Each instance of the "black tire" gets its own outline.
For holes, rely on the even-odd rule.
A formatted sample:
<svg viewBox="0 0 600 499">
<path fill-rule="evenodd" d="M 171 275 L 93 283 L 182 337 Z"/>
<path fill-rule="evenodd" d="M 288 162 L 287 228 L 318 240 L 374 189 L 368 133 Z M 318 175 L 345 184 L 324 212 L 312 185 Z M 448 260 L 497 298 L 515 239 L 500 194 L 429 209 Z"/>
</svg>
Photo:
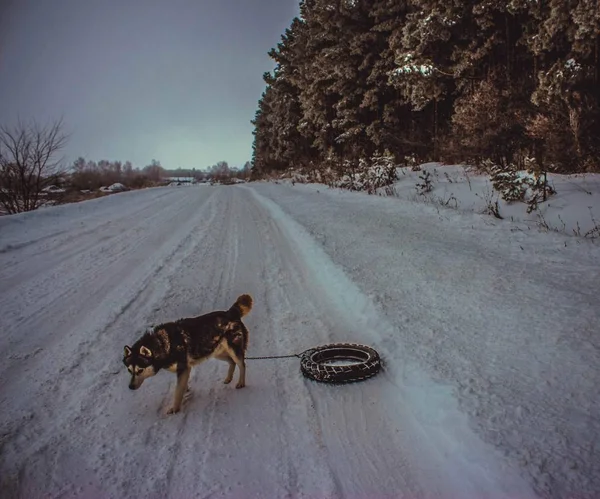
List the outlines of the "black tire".
<svg viewBox="0 0 600 499">
<path fill-rule="evenodd" d="M 349 343 L 338 343 L 315 347 L 304 352 L 301 356 L 301 370 L 304 376 L 319 382 L 340 384 L 365 380 L 377 374 L 381 368 L 381 360 L 379 354 L 374 349 L 364 345 Z M 336 360 L 352 360 L 358 362 L 346 365 L 329 365 L 328 362 Z"/>
</svg>

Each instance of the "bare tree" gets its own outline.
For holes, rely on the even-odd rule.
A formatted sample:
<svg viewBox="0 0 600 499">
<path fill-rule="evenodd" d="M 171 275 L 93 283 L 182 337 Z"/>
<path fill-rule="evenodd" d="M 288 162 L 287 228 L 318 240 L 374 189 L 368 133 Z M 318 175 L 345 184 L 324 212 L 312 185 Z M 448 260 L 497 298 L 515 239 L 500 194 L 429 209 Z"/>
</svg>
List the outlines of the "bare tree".
<svg viewBox="0 0 600 499">
<path fill-rule="evenodd" d="M 241 171 L 240 178 L 248 180 L 250 178 L 252 169 L 252 165 L 250 161 L 247 161 L 244 165 Z"/>
<path fill-rule="evenodd" d="M 62 120 L 58 120 L 47 126 L 41 126 L 34 122 L 30 125 L 19 124 L 13 127 L 0 126 L 0 207 L 7 213 L 11 214 L 35 210 L 44 202 L 43 189 L 57 182 L 65 171 L 61 158 L 57 159 L 56 155 L 65 145 L 68 137 L 62 132 L 63 124 Z"/>
<path fill-rule="evenodd" d="M 162 166 L 160 162 L 152 158 L 151 164 L 144 167 L 143 172 L 150 180 L 155 182 L 159 182 L 165 174 L 165 170 Z"/>
<path fill-rule="evenodd" d="M 231 171 L 229 166 L 226 161 L 220 161 L 215 165 L 210 168 L 209 173 L 214 180 L 219 181 L 223 181 L 231 175 Z"/>
</svg>

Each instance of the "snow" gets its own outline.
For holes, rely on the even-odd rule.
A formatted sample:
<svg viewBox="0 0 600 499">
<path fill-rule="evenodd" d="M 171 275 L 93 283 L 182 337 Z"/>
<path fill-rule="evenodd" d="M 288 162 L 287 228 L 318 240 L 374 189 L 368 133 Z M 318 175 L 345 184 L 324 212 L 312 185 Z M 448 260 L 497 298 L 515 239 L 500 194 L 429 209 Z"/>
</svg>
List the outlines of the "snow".
<svg viewBox="0 0 600 499">
<path fill-rule="evenodd" d="M 525 230 L 540 229 L 595 239 L 600 237 L 600 174 L 584 174 L 568 175 L 548 174 L 548 183 L 557 192 L 545 202 L 540 202 L 538 210 L 527 214 L 527 204 L 523 202 L 506 203 L 494 188 L 489 175 L 477 173 L 474 169 L 460 165 L 441 165 L 437 163 L 427 163 L 419 166 L 420 171 L 414 171 L 410 168 L 397 168 L 398 181 L 388 187 L 376 189 L 378 194 L 384 196 L 393 196 L 402 200 L 423 203 L 441 208 L 455 209 L 461 212 L 482 214 L 487 212 L 487 205 L 498 202 L 500 216 L 505 220 L 512 223 L 512 230 Z M 425 172 L 429 172 L 432 188 L 430 192 L 424 194 L 416 185 L 422 183 Z M 327 187 L 316 184 L 310 184 L 306 187 L 322 190 Z M 302 182 L 306 180 L 296 175 L 295 182 Z M 527 172 L 518 172 L 520 177 L 528 176 Z M 497 224 L 498 220 L 488 219 L 488 223 Z M 284 184 L 290 179 L 283 179 Z"/>
<path fill-rule="evenodd" d="M 45 193 L 63 193 L 67 191 L 54 185 L 50 185 L 42 189 L 42 192 Z"/>
<path fill-rule="evenodd" d="M 164 179 L 167 180 L 171 182 L 180 182 L 193 183 L 196 181 L 195 177 L 168 177 Z"/>
<path fill-rule="evenodd" d="M 588 240 L 534 230 L 513 230 L 512 222 L 390 197 L 370 196 L 313 186 L 252 183 L 245 185 L 177 190 L 156 187 L 0 219 L 0 351 L 5 356 L 0 366 L 0 488 L 10 497 L 473 497 L 591 496 L 600 489 L 599 452 L 594 444 L 600 434 L 599 361 L 599 247 Z M 222 384 L 227 364 L 212 360 L 192 370 L 191 395 L 178 415 L 166 416 L 176 377 L 163 372 L 132 393 L 121 357 L 123 348 L 154 323 L 226 308 L 242 293 L 252 293 L 256 305 L 246 320 L 250 333 L 249 356 L 292 354 L 326 342 L 355 341 L 375 346 L 384 360 L 384 370 L 372 380 L 340 387 L 319 384 L 301 377 L 297 359 L 248 361 L 247 387 L 239 391 Z"/>
<path fill-rule="evenodd" d="M 395 196 L 405 199 L 432 203 L 468 212 L 485 213 L 488 202 L 498 202 L 500 215 L 507 221 L 517 222 L 516 227 L 529 229 L 542 228 L 574 235 L 584 235 L 600 225 L 600 174 L 586 174 L 568 175 L 548 174 L 548 183 L 557 191 L 546 202 L 540 203 L 538 210 L 527 214 L 527 204 L 522 202 L 507 203 L 496 192 L 488 175 L 477 173 L 473 170 L 460 165 L 441 166 L 436 163 L 421 165 L 422 171 L 415 172 L 405 168 L 399 169 L 400 181 L 393 186 Z M 414 186 L 424 171 L 430 171 L 434 188 L 428 195 L 420 196 Z M 599 237 L 600 233 L 591 234 Z"/>
</svg>

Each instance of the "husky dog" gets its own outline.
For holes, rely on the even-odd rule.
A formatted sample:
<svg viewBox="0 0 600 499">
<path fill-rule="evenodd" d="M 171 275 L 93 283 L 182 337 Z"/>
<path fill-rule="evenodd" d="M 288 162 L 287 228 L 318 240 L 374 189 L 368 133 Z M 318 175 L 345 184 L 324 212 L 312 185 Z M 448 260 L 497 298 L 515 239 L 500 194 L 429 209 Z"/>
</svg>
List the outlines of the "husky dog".
<svg viewBox="0 0 600 499">
<path fill-rule="evenodd" d="M 245 354 L 248 344 L 249 333 L 241 318 L 249 313 L 253 305 L 253 299 L 249 294 L 242 294 L 228 311 L 216 311 L 193 318 L 184 318 L 174 322 L 163 323 L 144 335 L 132 346 L 125 346 L 123 362 L 132 376 L 128 387 L 133 390 L 139 389 L 145 379 L 155 375 L 162 369 L 166 369 L 177 374 L 177 383 L 174 396 L 174 403 L 167 414 L 179 413 L 184 394 L 188 387 L 188 382 L 192 366 L 213 357 L 229 363 L 229 370 L 223 383 L 229 384 L 233 377 L 236 364 L 239 369 L 239 376 L 236 388 L 245 387 Z"/>
</svg>

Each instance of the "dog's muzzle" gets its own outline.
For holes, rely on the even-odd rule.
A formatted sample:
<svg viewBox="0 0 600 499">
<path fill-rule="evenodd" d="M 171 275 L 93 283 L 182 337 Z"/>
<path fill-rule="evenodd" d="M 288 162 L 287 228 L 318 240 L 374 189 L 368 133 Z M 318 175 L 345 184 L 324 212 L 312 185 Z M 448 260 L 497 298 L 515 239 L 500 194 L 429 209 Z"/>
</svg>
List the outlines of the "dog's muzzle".
<svg viewBox="0 0 600 499">
<path fill-rule="evenodd" d="M 143 382 L 143 379 L 140 380 L 132 377 L 129 384 L 129 389 L 134 390 L 135 390 L 139 389 Z"/>
</svg>

